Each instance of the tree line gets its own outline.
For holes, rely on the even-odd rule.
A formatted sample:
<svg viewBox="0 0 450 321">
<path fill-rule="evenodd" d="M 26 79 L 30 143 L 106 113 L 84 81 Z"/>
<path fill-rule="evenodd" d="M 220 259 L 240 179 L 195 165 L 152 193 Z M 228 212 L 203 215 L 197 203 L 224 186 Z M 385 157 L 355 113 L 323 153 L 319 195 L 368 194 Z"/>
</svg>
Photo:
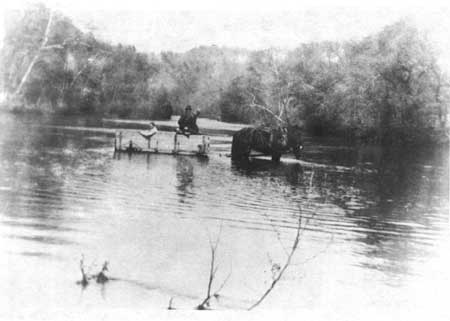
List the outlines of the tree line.
<svg viewBox="0 0 450 321">
<path fill-rule="evenodd" d="M 448 127 L 449 81 L 437 62 L 438 55 L 425 35 L 407 20 L 402 20 L 360 40 L 340 42 L 315 42 L 303 44 L 292 50 L 269 49 L 254 51 L 244 49 L 213 46 L 202 46 L 183 53 L 168 52 L 154 53 L 138 52 L 133 45 L 112 45 L 95 38 L 92 33 L 83 33 L 66 17 L 41 5 L 36 5 L 23 12 L 11 15 L 0 58 L 2 68 L 1 83 L 8 98 L 5 108 L 28 112 L 75 114 L 94 114 L 111 117 L 167 119 L 173 114 L 180 114 L 187 103 L 201 110 L 202 116 L 230 122 L 251 123 L 272 123 L 283 120 L 300 125 L 308 132 L 315 135 L 343 135 L 348 138 L 388 142 L 395 140 L 407 143 L 425 143 L 445 139 Z"/>
</svg>

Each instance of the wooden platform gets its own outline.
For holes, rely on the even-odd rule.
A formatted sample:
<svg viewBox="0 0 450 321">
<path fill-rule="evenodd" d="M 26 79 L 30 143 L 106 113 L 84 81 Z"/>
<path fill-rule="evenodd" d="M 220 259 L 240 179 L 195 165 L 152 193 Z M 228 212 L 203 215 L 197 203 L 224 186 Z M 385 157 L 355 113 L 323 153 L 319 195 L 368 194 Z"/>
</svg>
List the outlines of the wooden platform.
<svg viewBox="0 0 450 321">
<path fill-rule="evenodd" d="M 159 131 L 169 131 L 167 132 L 175 131 L 178 127 L 178 122 L 179 116 L 172 116 L 172 120 L 138 120 L 116 119 L 110 119 L 106 118 L 102 119 L 103 126 L 106 128 L 143 130 L 147 130 L 150 121 L 154 122 Z M 228 123 L 205 118 L 198 118 L 197 124 L 203 134 L 208 135 L 231 135 L 237 131 L 250 125 L 242 124 Z"/>
<path fill-rule="evenodd" d="M 176 155 L 185 156 L 193 156 L 197 157 L 208 158 L 208 154 L 201 153 L 185 150 L 169 151 L 165 150 L 149 149 L 137 149 L 130 150 L 126 148 L 121 148 L 123 149 L 116 149 L 115 152 L 133 154 L 154 154 L 167 155 L 178 156 Z"/>
<path fill-rule="evenodd" d="M 131 154 L 135 153 L 142 154 L 182 155 L 189 156 L 208 157 L 210 146 L 210 140 L 209 136 L 203 135 L 192 135 L 188 137 L 181 134 L 177 134 L 176 132 L 158 131 L 155 135 L 148 139 L 144 138 L 138 131 L 131 130 L 117 131 L 115 137 L 114 148 L 115 152 L 127 153 Z"/>
</svg>

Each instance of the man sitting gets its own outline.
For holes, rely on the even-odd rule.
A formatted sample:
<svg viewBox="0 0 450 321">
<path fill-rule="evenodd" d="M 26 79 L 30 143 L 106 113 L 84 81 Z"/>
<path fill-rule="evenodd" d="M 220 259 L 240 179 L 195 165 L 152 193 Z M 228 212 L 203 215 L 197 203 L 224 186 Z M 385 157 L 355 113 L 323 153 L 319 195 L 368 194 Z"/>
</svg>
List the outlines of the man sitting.
<svg viewBox="0 0 450 321">
<path fill-rule="evenodd" d="M 197 134 L 199 133 L 199 129 L 196 123 L 197 118 L 200 113 L 199 109 L 194 113 L 192 112 L 192 108 L 189 104 L 185 109 L 184 113 L 180 118 L 178 122 L 179 126 L 177 133 L 180 133 L 189 137 L 189 135 L 193 134 Z"/>
</svg>

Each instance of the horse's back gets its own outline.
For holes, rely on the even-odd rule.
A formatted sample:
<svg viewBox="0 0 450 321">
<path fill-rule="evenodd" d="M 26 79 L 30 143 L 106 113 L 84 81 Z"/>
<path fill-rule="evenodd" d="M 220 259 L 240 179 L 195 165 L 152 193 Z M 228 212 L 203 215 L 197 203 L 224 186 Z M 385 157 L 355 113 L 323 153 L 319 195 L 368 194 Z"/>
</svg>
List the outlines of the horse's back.
<svg viewBox="0 0 450 321">
<path fill-rule="evenodd" d="M 235 158 L 244 157 L 242 156 L 248 157 L 251 149 L 264 153 L 271 154 L 271 133 L 263 128 L 258 128 L 248 127 L 242 129 L 238 131 L 233 135 L 232 146 L 232 157 Z"/>
</svg>

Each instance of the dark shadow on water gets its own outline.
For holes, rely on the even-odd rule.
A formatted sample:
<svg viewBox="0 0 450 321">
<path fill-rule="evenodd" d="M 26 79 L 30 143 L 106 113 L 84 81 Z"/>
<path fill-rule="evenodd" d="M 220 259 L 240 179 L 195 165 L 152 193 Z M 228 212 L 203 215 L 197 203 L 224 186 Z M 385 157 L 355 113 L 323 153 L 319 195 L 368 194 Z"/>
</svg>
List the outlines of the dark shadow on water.
<svg viewBox="0 0 450 321">
<path fill-rule="evenodd" d="M 266 160 L 251 158 L 253 159 L 231 160 L 232 164 L 232 169 L 238 173 L 241 174 L 250 176 L 255 173 L 262 172 L 268 172 L 279 169 L 283 164 L 270 161 L 271 160 Z"/>
<path fill-rule="evenodd" d="M 40 243 L 46 245 L 61 245 L 76 244 L 76 243 L 65 239 L 60 237 L 44 236 L 36 236 L 16 235 L 6 235 L 7 237 L 12 238 L 18 239 L 26 241 L 30 241 Z"/>
<path fill-rule="evenodd" d="M 264 176 L 273 177 L 284 177 L 288 183 L 294 185 L 298 185 L 302 183 L 303 179 L 304 171 L 303 167 L 299 164 L 286 164 L 273 162 L 269 160 L 255 159 L 248 160 L 242 160 L 240 161 L 232 160 L 232 164 L 231 168 L 233 173 L 251 178 L 254 177 Z"/>
<path fill-rule="evenodd" d="M 55 260 L 56 259 L 60 259 L 60 257 L 54 255 L 46 252 L 40 251 L 20 251 L 18 252 L 9 252 L 10 254 L 22 256 L 27 257 L 43 258 Z"/>
<path fill-rule="evenodd" d="M 382 271 L 391 275 L 408 274 L 412 260 L 418 260 L 430 254 L 445 226 L 448 226 L 449 187 L 448 150 L 408 150 L 398 147 L 394 148 L 379 146 L 362 146 L 353 150 L 343 150 L 335 154 L 324 148 L 314 150 L 314 157 L 306 156 L 319 163 L 323 160 L 320 153 L 324 153 L 325 164 L 332 158 L 333 163 L 349 164 L 354 170 L 341 172 L 330 167 L 314 168 L 313 189 L 315 193 L 313 210 L 318 210 L 321 204 L 332 211 L 334 205 L 344 210 L 344 218 L 333 212 L 322 212 L 317 214 L 317 228 L 325 227 L 341 235 L 349 242 L 355 242 L 361 244 L 355 250 L 355 256 L 361 259 L 357 264 L 362 267 Z M 309 180 L 312 169 L 295 164 L 278 164 L 265 160 L 251 159 L 250 161 L 232 162 L 232 173 L 251 179 L 263 177 L 268 178 L 278 178 L 293 187 L 288 195 L 288 199 L 294 200 L 297 195 L 307 195 Z M 341 233 L 341 222 L 347 224 L 345 228 L 353 233 Z M 304 202 L 300 197 L 299 202 Z"/>
<path fill-rule="evenodd" d="M 272 181 L 272 184 L 289 187 L 288 189 L 281 193 L 281 195 L 286 201 L 296 203 L 299 198 L 304 198 L 307 196 L 309 188 L 309 182 L 312 172 L 311 168 L 306 168 L 298 163 L 276 163 L 269 160 L 256 159 L 252 159 L 248 161 L 232 161 L 231 168 L 232 174 L 250 179 Z"/>
<path fill-rule="evenodd" d="M 75 229 L 73 228 L 66 227 L 60 226 L 45 222 L 30 222 L 10 221 L 4 221 L 0 223 L 3 225 L 14 227 L 18 227 L 29 228 L 33 230 L 42 231 L 52 231 L 56 230 L 62 232 L 75 231 Z"/>
</svg>

